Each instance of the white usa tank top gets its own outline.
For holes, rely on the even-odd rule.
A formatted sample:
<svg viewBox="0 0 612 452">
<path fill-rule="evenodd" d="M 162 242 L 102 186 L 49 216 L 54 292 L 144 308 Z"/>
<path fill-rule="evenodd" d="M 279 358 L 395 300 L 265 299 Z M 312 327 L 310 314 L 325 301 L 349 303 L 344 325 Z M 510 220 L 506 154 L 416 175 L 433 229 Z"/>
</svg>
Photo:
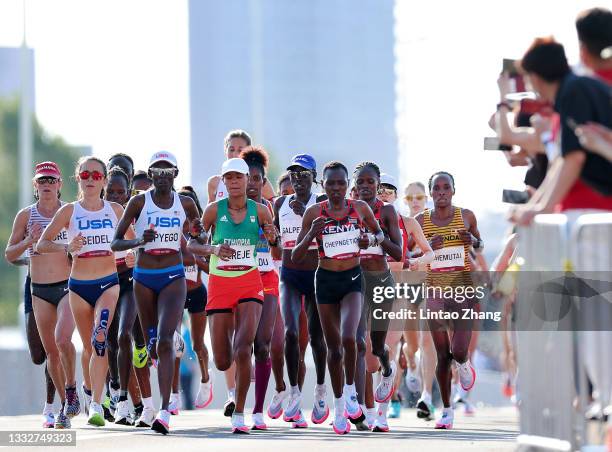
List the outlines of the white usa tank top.
<svg viewBox="0 0 612 452">
<path fill-rule="evenodd" d="M 180 250 L 181 241 L 186 215 L 178 194 L 173 191 L 174 199 L 172 206 L 168 209 L 163 209 L 157 206 L 153 201 L 151 196 L 152 190 L 145 192 L 145 203 L 138 219 L 135 224 L 136 237 L 142 237 L 145 230 L 149 229 L 149 225 L 153 225 L 156 233 L 155 238 L 152 242 L 146 243 L 144 247 L 144 252 L 150 254 L 166 254 L 175 253 Z"/>
<path fill-rule="evenodd" d="M 108 201 L 103 201 L 103 208 L 97 211 L 89 211 L 82 207 L 79 201 L 73 203 L 74 209 L 69 224 L 68 231 L 68 242 L 71 242 L 80 232 L 85 240 L 85 245 L 77 252 L 73 253 L 73 255 L 83 258 L 106 256 L 112 255 L 111 247 L 111 243 L 114 236 L 118 221 L 117 217 L 111 205 Z"/>
<path fill-rule="evenodd" d="M 40 224 L 43 231 L 48 225 L 51 222 L 52 218 L 48 218 L 39 213 L 37 207 L 37 203 L 30 205 L 30 214 L 28 222 L 26 228 L 26 233 L 29 235 L 32 228 L 35 224 Z M 53 241 L 53 243 L 60 244 L 64 245 L 68 243 L 68 238 L 67 231 L 63 228 Z M 34 251 L 31 244 L 27 251 L 27 256 L 29 257 L 38 255 L 40 254 Z M 60 207 L 66 203 L 64 202 L 60 202 Z"/>
<path fill-rule="evenodd" d="M 291 207 L 289 206 L 290 202 L 294 197 L 294 195 L 285 196 L 285 198 L 279 210 L 279 222 L 281 238 L 281 241 L 283 249 L 292 249 L 295 247 L 298 236 L 301 230 L 303 217 L 296 215 Z M 312 193 L 306 205 L 306 208 L 316 203 L 317 194 Z M 318 249 L 316 241 L 313 241 L 307 249 L 312 250 Z"/>
</svg>

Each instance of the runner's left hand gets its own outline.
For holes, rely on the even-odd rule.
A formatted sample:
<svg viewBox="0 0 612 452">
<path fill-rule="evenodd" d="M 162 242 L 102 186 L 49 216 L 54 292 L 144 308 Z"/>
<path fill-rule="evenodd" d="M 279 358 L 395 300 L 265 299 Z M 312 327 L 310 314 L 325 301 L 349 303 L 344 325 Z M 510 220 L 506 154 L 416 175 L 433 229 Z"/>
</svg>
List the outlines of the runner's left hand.
<svg viewBox="0 0 612 452">
<path fill-rule="evenodd" d="M 358 243 L 358 247 L 361 249 L 367 249 L 369 246 L 370 242 L 369 235 L 366 233 L 362 233 L 359 239 Z"/>
</svg>

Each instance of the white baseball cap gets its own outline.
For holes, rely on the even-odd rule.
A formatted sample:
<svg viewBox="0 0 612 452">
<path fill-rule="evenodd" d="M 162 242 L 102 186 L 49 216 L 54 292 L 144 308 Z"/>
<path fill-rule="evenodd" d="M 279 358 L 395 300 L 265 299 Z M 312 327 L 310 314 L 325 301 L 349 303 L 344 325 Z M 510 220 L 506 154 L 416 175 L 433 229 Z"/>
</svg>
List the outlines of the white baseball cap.
<svg viewBox="0 0 612 452">
<path fill-rule="evenodd" d="M 390 185 L 391 186 L 397 190 L 397 184 L 394 177 L 386 173 L 381 173 L 380 180 L 380 184 Z"/>
<path fill-rule="evenodd" d="M 221 173 L 222 176 L 230 172 L 236 172 L 247 175 L 249 174 L 249 168 L 247 164 L 243 159 L 239 158 L 232 158 L 225 161 L 222 166 Z"/>
<path fill-rule="evenodd" d="M 164 161 L 169 163 L 175 167 L 178 167 L 176 157 L 171 153 L 167 151 L 161 151 L 154 153 L 150 160 L 150 162 L 149 167 L 153 165 L 158 162 Z"/>
</svg>

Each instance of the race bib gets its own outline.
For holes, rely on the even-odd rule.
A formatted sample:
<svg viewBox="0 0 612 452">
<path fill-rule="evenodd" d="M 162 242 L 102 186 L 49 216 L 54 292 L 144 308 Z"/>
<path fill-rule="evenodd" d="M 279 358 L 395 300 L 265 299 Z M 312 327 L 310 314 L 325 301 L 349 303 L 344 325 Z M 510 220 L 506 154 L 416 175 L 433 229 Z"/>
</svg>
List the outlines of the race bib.
<svg viewBox="0 0 612 452">
<path fill-rule="evenodd" d="M 275 266 L 270 252 L 259 252 L 258 250 L 257 255 L 258 268 L 260 272 L 267 272 L 275 270 Z"/>
<path fill-rule="evenodd" d="M 362 259 L 367 259 L 385 255 L 384 254 L 384 253 L 381 246 L 379 245 L 375 245 L 377 246 L 371 246 L 364 250 L 360 250 L 360 255 Z"/>
<path fill-rule="evenodd" d="M 358 244 L 360 233 L 359 229 L 354 229 L 356 230 L 322 235 L 322 242 L 325 256 L 329 258 L 342 259 L 347 259 L 359 255 L 360 250 L 359 249 Z"/>
<path fill-rule="evenodd" d="M 193 282 L 197 282 L 198 273 L 199 269 L 198 269 L 197 265 L 190 265 L 184 267 L 185 271 L 185 279 Z"/>
<path fill-rule="evenodd" d="M 228 260 L 223 260 L 219 259 L 217 267 L 218 269 L 228 271 L 240 271 L 249 269 L 257 266 L 255 255 L 255 245 L 230 245 L 234 251 L 232 257 Z"/>
<path fill-rule="evenodd" d="M 465 250 L 463 246 L 452 246 L 439 249 L 434 251 L 435 256 L 434 260 L 430 265 L 430 269 L 433 271 L 445 272 L 452 271 L 460 271 L 465 269 Z"/>
</svg>

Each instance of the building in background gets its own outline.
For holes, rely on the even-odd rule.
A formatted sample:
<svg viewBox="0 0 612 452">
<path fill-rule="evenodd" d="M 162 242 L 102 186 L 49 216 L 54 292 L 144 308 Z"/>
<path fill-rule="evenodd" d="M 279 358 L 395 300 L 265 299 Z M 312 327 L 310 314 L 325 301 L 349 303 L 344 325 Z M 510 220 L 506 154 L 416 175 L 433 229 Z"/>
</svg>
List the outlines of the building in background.
<svg viewBox="0 0 612 452">
<path fill-rule="evenodd" d="M 21 89 L 21 74 L 22 68 L 21 61 L 23 49 L 19 47 L 0 47 L 0 97 L 5 98 L 15 98 L 19 96 Z M 25 48 L 25 54 L 27 59 L 26 66 L 30 71 L 28 75 L 29 91 L 30 111 L 35 111 L 34 52 L 33 48 Z"/>
<path fill-rule="evenodd" d="M 264 145 L 273 155 L 276 169 L 282 169 L 293 153 L 308 152 L 316 157 L 320 170 L 328 160 L 341 160 L 351 167 L 363 159 L 376 160 L 385 172 L 396 173 L 398 156 L 395 125 L 394 24 L 394 0 L 339 0 L 331 2 L 323 0 L 288 2 L 284 0 L 217 1 L 211 0 L 189 0 L 189 13 L 192 182 L 203 195 L 208 176 L 218 173 L 223 159 L 223 137 L 229 129 L 242 128 L 251 133 L 255 143 Z"/>
</svg>

